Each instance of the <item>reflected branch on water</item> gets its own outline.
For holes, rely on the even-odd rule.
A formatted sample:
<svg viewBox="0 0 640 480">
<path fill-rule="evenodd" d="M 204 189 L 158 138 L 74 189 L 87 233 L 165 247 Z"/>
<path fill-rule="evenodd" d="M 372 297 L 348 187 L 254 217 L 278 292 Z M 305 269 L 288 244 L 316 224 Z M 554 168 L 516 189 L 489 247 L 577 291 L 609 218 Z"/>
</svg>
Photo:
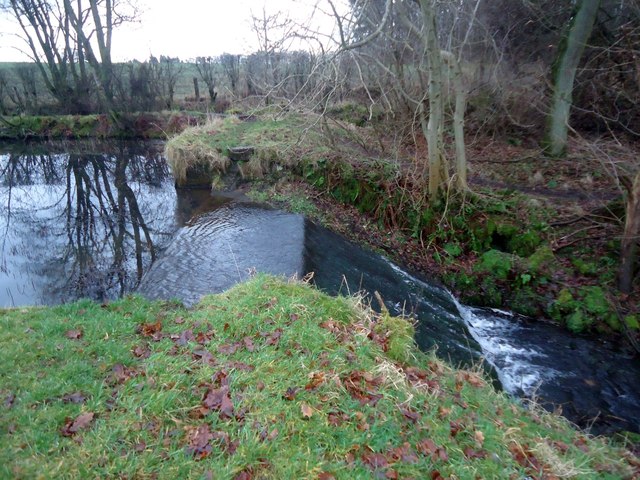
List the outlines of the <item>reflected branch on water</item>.
<svg viewBox="0 0 640 480">
<path fill-rule="evenodd" d="M 176 229 L 173 208 L 167 208 L 168 198 L 175 206 L 175 193 L 167 165 L 158 150 L 146 152 L 122 144 L 111 153 L 13 154 L 0 156 L 0 183 L 3 187 L 0 198 L 5 210 L 2 249 L 2 275 L 0 285 L 8 291 L 2 294 L 0 306 L 21 303 L 16 297 L 37 297 L 26 303 L 56 303 L 86 297 L 101 301 L 118 297 L 134 289 L 157 255 L 158 242 L 165 243 Z"/>
</svg>

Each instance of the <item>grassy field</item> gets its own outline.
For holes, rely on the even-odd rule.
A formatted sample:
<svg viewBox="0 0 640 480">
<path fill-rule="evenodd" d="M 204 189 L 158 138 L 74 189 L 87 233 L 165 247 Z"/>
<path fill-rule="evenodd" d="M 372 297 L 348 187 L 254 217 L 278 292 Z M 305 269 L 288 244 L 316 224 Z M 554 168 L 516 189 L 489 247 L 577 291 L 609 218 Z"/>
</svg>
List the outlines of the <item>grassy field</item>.
<svg viewBox="0 0 640 480">
<path fill-rule="evenodd" d="M 478 372 L 454 370 L 432 357 L 416 351 L 412 343 L 412 327 L 405 319 L 377 316 L 353 298 L 330 298 L 304 283 L 259 276 L 225 293 L 207 297 L 190 312 L 171 302 L 153 303 L 134 297 L 104 305 L 82 302 L 58 307 L 5 310 L 0 315 L 2 337 L 0 385 L 0 478 L 311 478 L 316 479 L 349 478 L 630 478 L 640 473 L 638 459 L 623 448 L 573 430 L 561 417 L 526 409 L 491 388 Z"/>
</svg>

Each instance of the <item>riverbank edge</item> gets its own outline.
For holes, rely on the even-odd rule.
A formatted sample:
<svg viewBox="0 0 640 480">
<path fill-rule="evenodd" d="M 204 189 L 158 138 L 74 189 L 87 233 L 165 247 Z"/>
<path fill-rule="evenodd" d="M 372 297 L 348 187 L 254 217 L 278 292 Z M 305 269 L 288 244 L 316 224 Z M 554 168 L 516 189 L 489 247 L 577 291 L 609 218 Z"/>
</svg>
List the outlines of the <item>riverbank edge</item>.
<svg viewBox="0 0 640 480">
<path fill-rule="evenodd" d="M 527 409 L 492 388 L 478 371 L 455 370 L 413 345 L 413 329 L 408 320 L 374 312 L 356 298 L 330 297 L 303 282 L 260 275 L 221 294 L 208 296 L 190 311 L 173 302 L 150 302 L 135 296 L 101 305 L 88 301 L 54 307 L 3 310 L 0 322 L 7 343 L 0 353 L 6 371 L 0 377 L 0 393 L 4 402 L 0 427 L 6 442 L 0 452 L 0 472 L 8 478 L 34 478 L 40 474 L 78 478 L 109 475 L 168 478 L 201 478 L 212 472 L 221 478 L 247 478 L 243 473 L 264 478 L 362 478 L 382 475 L 388 478 L 470 478 L 594 476 L 601 478 L 632 478 L 640 472 L 637 456 L 624 446 L 575 431 L 566 420 L 533 407 Z"/>
<path fill-rule="evenodd" d="M 328 143 L 308 127 L 304 138 L 297 136 L 305 120 L 293 115 L 279 120 L 253 118 L 250 124 L 229 119 L 190 129 L 168 140 L 166 154 L 179 183 L 189 175 L 198 186 L 212 184 L 214 189 L 236 188 L 237 181 L 228 182 L 230 167 L 241 181 L 250 183 L 256 198 L 308 215 L 359 243 L 364 243 L 417 272 L 438 280 L 469 305 L 508 309 L 532 318 L 542 318 L 559 324 L 574 333 L 588 333 L 630 347 L 640 339 L 638 303 L 622 299 L 615 289 L 605 286 L 613 281 L 617 267 L 614 244 L 611 248 L 611 257 L 601 258 L 598 265 L 587 248 L 580 252 L 556 254 L 551 247 L 551 237 L 560 230 L 551 226 L 555 211 L 532 197 L 518 192 L 484 189 L 461 198 L 452 197 L 436 205 L 430 204 L 419 187 L 395 163 L 364 154 L 358 143 L 374 142 L 364 133 L 342 127 L 327 134 L 324 124 L 322 135 L 330 138 Z M 251 154 L 234 162 L 235 147 L 248 145 Z"/>
<path fill-rule="evenodd" d="M 186 128 L 205 121 L 207 117 L 206 113 L 195 112 L 165 111 L 167 112 L 150 112 L 120 113 L 115 116 L 106 114 L 33 116 L 24 115 L 18 116 L 0 116 L 0 140 L 5 141 L 85 139 L 166 139 L 181 132 Z"/>
</svg>

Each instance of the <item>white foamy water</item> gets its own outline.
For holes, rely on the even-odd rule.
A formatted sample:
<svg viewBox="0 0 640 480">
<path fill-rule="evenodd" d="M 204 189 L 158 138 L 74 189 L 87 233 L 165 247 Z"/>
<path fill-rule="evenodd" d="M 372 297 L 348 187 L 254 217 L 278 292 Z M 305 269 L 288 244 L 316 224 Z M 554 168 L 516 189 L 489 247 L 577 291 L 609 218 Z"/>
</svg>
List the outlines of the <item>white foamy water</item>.
<svg viewBox="0 0 640 480">
<path fill-rule="evenodd" d="M 515 395 L 531 397 L 535 395 L 536 391 L 544 381 L 548 381 L 560 375 L 558 371 L 538 365 L 540 361 L 548 356 L 535 348 L 527 348 L 510 343 L 514 330 L 520 327 L 506 319 L 489 316 L 486 311 L 479 311 L 461 304 L 452 295 L 452 299 L 457 306 L 461 316 L 467 325 L 471 334 L 482 348 L 484 357 L 496 370 L 505 391 Z M 490 309 L 495 312 L 512 317 L 513 315 L 496 309 Z"/>
<path fill-rule="evenodd" d="M 560 372 L 542 365 L 540 361 L 548 357 L 540 350 L 531 347 L 527 348 L 510 341 L 515 337 L 516 329 L 521 328 L 513 319 L 513 313 L 495 308 L 483 310 L 475 309 L 463 305 L 448 291 L 442 289 L 450 298 L 475 341 L 481 346 L 483 358 L 494 368 L 505 391 L 513 395 L 531 397 L 535 395 L 537 390 L 543 382 L 548 381 L 560 376 Z M 392 262 L 387 261 L 393 270 L 401 276 L 406 285 L 416 285 L 429 292 L 433 291 L 435 287 L 420 280 L 404 271 Z M 497 315 L 490 315 L 491 311 Z"/>
</svg>

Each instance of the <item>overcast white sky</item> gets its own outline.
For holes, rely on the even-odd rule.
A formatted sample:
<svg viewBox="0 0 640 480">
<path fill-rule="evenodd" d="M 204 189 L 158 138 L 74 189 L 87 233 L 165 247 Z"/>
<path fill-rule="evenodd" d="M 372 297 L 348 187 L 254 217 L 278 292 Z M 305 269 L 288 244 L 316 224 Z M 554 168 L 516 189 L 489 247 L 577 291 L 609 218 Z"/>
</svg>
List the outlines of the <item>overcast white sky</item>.
<svg viewBox="0 0 640 480">
<path fill-rule="evenodd" d="M 144 60 L 151 54 L 157 56 L 164 55 L 179 57 L 184 60 L 201 56 L 214 56 L 223 53 L 248 53 L 256 49 L 255 34 L 251 31 L 250 24 L 251 12 L 262 14 L 263 6 L 269 14 L 282 11 L 299 20 L 306 21 L 314 10 L 318 0 L 138 0 L 138 4 L 143 8 L 139 23 L 122 27 L 113 34 L 113 60 L 120 61 L 133 59 Z M 15 47 L 25 48 L 23 43 L 10 33 L 18 31 L 6 18 L 0 18 L 0 61 L 29 61 L 27 57 Z M 316 22 L 320 22 L 324 28 L 330 28 L 326 17 L 317 11 L 313 17 Z"/>
</svg>

